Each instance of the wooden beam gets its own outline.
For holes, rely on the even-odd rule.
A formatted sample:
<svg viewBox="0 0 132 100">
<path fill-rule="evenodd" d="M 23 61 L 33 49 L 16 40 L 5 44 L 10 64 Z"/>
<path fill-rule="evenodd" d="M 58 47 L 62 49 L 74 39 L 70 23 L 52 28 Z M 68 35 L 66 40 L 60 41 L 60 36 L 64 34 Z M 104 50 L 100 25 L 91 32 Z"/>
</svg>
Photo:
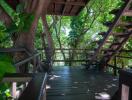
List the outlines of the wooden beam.
<svg viewBox="0 0 132 100">
<path fill-rule="evenodd" d="M 0 52 L 6 53 L 9 52 L 22 52 L 27 50 L 23 48 L 0 48 Z"/>
<path fill-rule="evenodd" d="M 4 76 L 4 77 L 2 81 L 3 82 L 28 82 L 32 79 L 33 75 L 34 74 L 29 74 L 15 73 L 6 73 Z"/>
<path fill-rule="evenodd" d="M 65 13 L 67 5 L 69 5 L 67 3 L 71 1 L 67 0 L 66 0 L 66 4 L 64 6 L 62 11 L 62 15 Z"/>
<path fill-rule="evenodd" d="M 66 13 L 61 14 L 63 13 L 61 12 L 47 12 L 48 15 L 58 15 L 63 16 L 61 15 L 66 16 L 78 16 L 76 14 Z"/>
<path fill-rule="evenodd" d="M 25 52 L 28 56 L 32 56 L 31 55 L 25 48 L 0 48 L 0 52 L 3 53 L 10 53 L 21 52 Z"/>
<path fill-rule="evenodd" d="M 71 1 L 67 2 L 63 1 L 52 0 L 51 4 L 52 3 L 58 4 L 69 5 L 81 6 L 85 6 L 87 4 L 83 2 L 84 1 L 80 2 L 78 1 L 74 2 L 76 1 Z"/>
</svg>

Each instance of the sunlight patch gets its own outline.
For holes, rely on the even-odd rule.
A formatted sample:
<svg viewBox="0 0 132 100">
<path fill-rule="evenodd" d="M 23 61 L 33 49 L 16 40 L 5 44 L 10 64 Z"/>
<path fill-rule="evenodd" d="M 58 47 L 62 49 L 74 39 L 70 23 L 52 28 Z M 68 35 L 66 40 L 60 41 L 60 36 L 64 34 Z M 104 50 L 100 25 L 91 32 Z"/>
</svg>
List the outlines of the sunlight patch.
<svg viewBox="0 0 132 100">
<path fill-rule="evenodd" d="M 51 86 L 50 85 L 46 85 L 46 89 L 51 89 Z"/>
<path fill-rule="evenodd" d="M 100 93 L 96 93 L 97 96 L 95 96 L 95 99 L 100 100 L 98 99 L 105 100 L 110 100 L 110 95 L 108 93 L 104 92 Z"/>
<path fill-rule="evenodd" d="M 53 80 L 57 78 L 60 78 L 61 76 L 54 75 L 48 80 Z"/>
</svg>

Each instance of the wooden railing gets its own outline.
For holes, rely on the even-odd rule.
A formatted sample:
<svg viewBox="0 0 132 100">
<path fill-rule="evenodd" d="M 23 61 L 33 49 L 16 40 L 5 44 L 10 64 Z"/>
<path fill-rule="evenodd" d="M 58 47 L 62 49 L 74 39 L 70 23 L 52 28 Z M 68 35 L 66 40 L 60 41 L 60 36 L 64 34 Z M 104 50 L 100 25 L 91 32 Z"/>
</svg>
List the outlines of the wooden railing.
<svg viewBox="0 0 132 100">
<path fill-rule="evenodd" d="M 46 85 L 47 77 L 47 73 L 43 74 L 45 73 L 28 74 L 15 73 L 13 74 L 5 74 L 4 79 L 3 77 L 3 82 L 7 82 L 12 83 L 12 96 L 17 99 L 20 100 L 46 100 Z M 16 86 L 17 84 L 18 83 L 26 83 L 24 84 L 23 85 L 24 88 L 17 90 Z M 19 92 L 21 93 L 17 94 L 15 93 Z M 22 84 L 21 85 L 22 87 Z"/>
<path fill-rule="evenodd" d="M 43 74 L 35 74 L 32 79 L 28 84 L 28 85 L 20 96 L 18 100 L 46 100 L 46 87 L 47 73 Z"/>
<path fill-rule="evenodd" d="M 124 69 L 120 67 L 119 68 L 117 61 L 117 59 L 121 59 L 119 58 L 124 59 L 132 59 L 132 57 L 130 56 L 120 56 L 116 55 L 113 59 L 114 61 L 114 65 L 108 64 L 106 65 L 109 67 L 113 69 L 114 76 L 115 75 L 117 75 L 117 71 L 120 70 Z M 130 50 L 130 52 L 131 52 L 131 51 Z M 123 65 L 123 67 L 124 67 L 124 66 Z M 131 70 L 131 67 L 130 68 Z"/>
<path fill-rule="evenodd" d="M 41 52 L 33 54 L 34 55 L 29 54 L 29 56 L 28 54 L 26 50 L 27 49 L 19 49 L 13 48 L 9 48 L 7 49 L 0 49 L 0 52 L 8 53 L 23 52 L 27 53 L 28 56 L 28 57 L 19 61 L 14 64 L 16 67 L 23 66 L 28 63 L 28 65 L 32 64 L 33 66 L 33 70 L 30 74 L 29 72 L 23 73 L 15 73 L 11 74 L 7 73 L 4 75 L 3 82 L 7 82 L 12 84 L 11 91 L 11 96 L 14 98 L 12 99 L 25 100 L 46 100 L 46 86 L 47 74 L 46 72 L 40 73 L 38 73 L 37 69 L 38 65 L 40 65 L 38 61 L 37 62 L 38 57 L 41 62 L 42 53 Z M 21 88 L 21 89 L 18 88 L 22 87 Z"/>
<path fill-rule="evenodd" d="M 88 56 L 92 53 L 88 53 L 92 51 L 89 49 L 75 49 L 65 48 L 59 49 L 61 48 L 55 48 L 54 52 L 55 51 L 53 58 L 54 65 L 56 63 L 62 62 L 67 63 L 67 64 L 72 62 L 73 63 L 85 63 L 89 61 L 89 60 Z M 38 50 L 42 52 L 43 52 L 45 51 L 41 51 L 44 49 L 39 48 Z M 73 54 L 74 52 L 74 56 L 72 59 Z M 65 55 L 65 60 L 64 58 Z"/>
</svg>

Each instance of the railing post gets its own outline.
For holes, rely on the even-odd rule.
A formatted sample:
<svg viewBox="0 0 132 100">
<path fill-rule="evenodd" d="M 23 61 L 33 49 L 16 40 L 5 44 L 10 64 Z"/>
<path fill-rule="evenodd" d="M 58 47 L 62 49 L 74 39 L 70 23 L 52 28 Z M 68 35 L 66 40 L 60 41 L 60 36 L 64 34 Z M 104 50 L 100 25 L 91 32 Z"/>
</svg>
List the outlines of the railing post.
<svg viewBox="0 0 132 100">
<path fill-rule="evenodd" d="M 114 70 L 114 75 L 117 76 L 117 66 L 116 55 L 114 58 L 114 65 L 113 72 Z"/>
<path fill-rule="evenodd" d="M 36 66 L 37 68 L 36 63 L 36 58 L 37 58 L 36 56 L 33 60 L 33 71 L 35 74 L 36 70 Z"/>
<path fill-rule="evenodd" d="M 16 96 L 16 87 L 17 83 L 15 82 L 13 82 L 11 88 L 11 95 L 15 100 Z"/>
</svg>

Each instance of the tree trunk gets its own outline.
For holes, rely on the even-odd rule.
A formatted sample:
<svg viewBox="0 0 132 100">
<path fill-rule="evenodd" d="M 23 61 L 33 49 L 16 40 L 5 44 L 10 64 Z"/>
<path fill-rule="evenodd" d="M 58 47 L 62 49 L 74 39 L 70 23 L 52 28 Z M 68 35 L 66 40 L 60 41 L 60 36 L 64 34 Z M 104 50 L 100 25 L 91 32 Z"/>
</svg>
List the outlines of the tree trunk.
<svg viewBox="0 0 132 100">
<path fill-rule="evenodd" d="M 53 44 L 53 40 L 50 32 L 49 32 L 49 28 L 45 17 L 43 17 L 43 25 L 44 25 L 44 30 L 46 31 L 44 33 L 45 33 L 45 39 L 46 39 L 46 42 L 47 43 L 44 49 L 45 50 L 45 55 L 46 55 L 46 62 L 45 63 L 46 63 L 46 66 L 45 67 L 47 67 L 48 66 L 48 68 L 46 68 L 48 71 L 51 71 L 52 70 L 52 64 L 53 64 L 53 55 L 54 55 L 54 44 Z M 43 39 L 43 42 L 44 42 L 44 39 Z M 44 38 L 44 37 L 43 37 Z M 44 46 L 43 47 L 44 47 Z"/>
<path fill-rule="evenodd" d="M 37 27 L 38 21 L 41 15 L 42 15 L 42 11 L 44 7 L 44 4 L 48 1 L 44 0 L 39 0 L 37 4 L 36 5 L 36 10 L 34 11 L 35 15 L 34 14 L 35 18 L 34 16 L 34 21 L 33 21 L 29 30 L 29 32 L 21 32 L 20 31 L 19 36 L 15 42 L 15 43 L 14 47 L 21 48 L 25 48 L 32 54 L 36 53 L 35 52 L 34 48 L 35 32 Z M 30 13 L 28 14 L 32 13 L 33 9 L 35 6 L 31 4 L 34 4 L 35 1 L 31 1 L 33 2 L 28 2 L 27 6 L 28 5 L 24 12 L 26 13 Z M 27 56 L 22 53 L 21 52 L 21 56 L 20 54 L 16 54 L 15 56 L 18 61 L 22 59 L 22 58 L 26 58 Z M 20 72 L 25 72 L 23 73 L 27 72 L 28 70 L 26 71 L 26 70 L 23 71 L 23 67 L 25 69 L 27 69 L 28 66 L 28 64 L 27 64 L 23 66 L 19 66 L 20 70 Z M 35 67 L 34 69 L 36 69 Z"/>
<path fill-rule="evenodd" d="M 53 25 L 55 29 L 56 35 L 56 37 L 58 41 L 61 52 L 63 56 L 63 59 L 66 60 L 65 53 L 64 54 L 63 50 L 60 38 L 61 25 L 61 17 L 59 21 L 60 26 L 59 24 L 59 30 L 57 27 L 57 20 L 55 20 L 59 18 L 53 17 Z M 58 30 L 57 31 L 57 29 L 58 29 Z"/>
</svg>

